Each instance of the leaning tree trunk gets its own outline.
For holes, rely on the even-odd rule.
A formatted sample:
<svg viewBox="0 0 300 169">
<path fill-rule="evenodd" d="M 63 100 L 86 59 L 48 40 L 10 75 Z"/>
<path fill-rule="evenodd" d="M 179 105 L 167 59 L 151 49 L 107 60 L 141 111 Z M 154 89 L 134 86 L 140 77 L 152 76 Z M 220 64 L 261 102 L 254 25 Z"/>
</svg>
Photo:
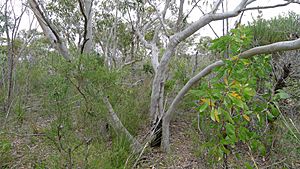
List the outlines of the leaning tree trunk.
<svg viewBox="0 0 300 169">
<path fill-rule="evenodd" d="M 166 72 L 170 59 L 174 52 L 178 44 L 195 33 L 198 30 L 213 21 L 236 16 L 240 13 L 242 8 L 243 8 L 249 4 L 247 0 L 243 0 L 233 11 L 226 12 L 220 14 L 216 12 L 219 6 L 222 1 L 217 1 L 214 6 L 212 10 L 209 14 L 204 15 L 195 22 L 188 26 L 182 31 L 178 32 L 171 36 L 169 41 L 168 46 L 163 56 L 159 65 L 158 70 L 156 74 L 156 78 L 154 79 L 152 92 L 151 103 L 151 114 L 153 110 L 157 110 L 157 105 L 159 105 L 159 99 L 163 99 L 163 92 L 160 96 L 160 92 L 162 92 L 164 87 L 164 83 Z M 156 115 L 152 118 L 155 124 L 162 126 L 161 130 L 158 130 L 160 134 L 155 136 L 155 138 L 158 136 L 163 136 L 157 140 L 161 141 L 163 137 L 163 143 L 162 146 L 165 151 L 170 151 L 169 144 L 169 128 L 171 117 L 172 111 L 181 99 L 185 93 L 189 88 L 189 87 L 181 89 L 184 90 L 183 95 L 173 101 L 172 105 L 166 113 L 162 112 L 157 113 L 160 118 L 158 121 Z M 161 118 L 165 119 L 163 120 Z"/>
<path fill-rule="evenodd" d="M 103 101 L 108 109 L 110 115 L 108 120 L 110 124 L 114 129 L 116 132 L 120 132 L 123 133 L 130 142 L 131 143 L 131 147 L 135 153 L 141 150 L 142 146 L 130 133 L 124 126 L 120 119 L 119 119 L 117 115 L 114 111 L 113 108 L 108 99 L 108 97 L 103 97 Z"/>
<path fill-rule="evenodd" d="M 38 3 L 36 0 L 29 0 L 28 2 L 30 7 L 32 10 L 38 21 L 38 22 L 42 29 L 45 36 L 49 39 L 51 43 L 67 61 L 71 61 L 71 56 L 66 44 L 65 44 L 64 40 L 59 34 L 59 32 L 53 24 L 49 21 L 47 16 L 45 16 Z"/>
<path fill-rule="evenodd" d="M 209 65 L 192 78 L 191 78 L 179 92 L 175 98 L 172 102 L 166 113 L 163 115 L 162 128 L 162 146 L 163 150 L 167 152 L 170 151 L 169 138 L 169 128 L 172 115 L 174 112 L 174 110 L 184 96 L 190 89 L 192 86 L 204 77 L 210 73 L 213 69 L 224 65 L 225 63 L 221 60 L 219 60 Z M 243 52 L 238 56 L 241 58 L 245 58 L 243 59 L 250 58 L 256 55 L 273 53 L 274 52 L 282 51 L 295 50 L 300 48 L 300 38 L 292 41 L 287 41 L 279 42 L 267 45 L 256 47 Z"/>
</svg>

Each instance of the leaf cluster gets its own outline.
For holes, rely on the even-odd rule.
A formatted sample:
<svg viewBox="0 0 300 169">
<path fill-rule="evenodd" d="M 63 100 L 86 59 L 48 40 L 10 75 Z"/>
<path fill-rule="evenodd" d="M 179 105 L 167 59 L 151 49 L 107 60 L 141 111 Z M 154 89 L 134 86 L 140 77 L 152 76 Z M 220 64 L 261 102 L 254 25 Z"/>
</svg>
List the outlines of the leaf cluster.
<svg viewBox="0 0 300 169">
<path fill-rule="evenodd" d="M 270 65 L 270 56 L 266 55 L 256 56 L 251 59 L 239 59 L 236 55 L 251 44 L 252 36 L 251 29 L 243 27 L 232 30 L 230 35 L 214 40 L 211 49 L 221 52 L 230 49 L 230 59 L 224 59 L 225 66 L 218 68 L 214 70 L 214 77 L 201 83 L 199 89 L 192 91 L 192 94 L 198 97 L 197 108 L 201 117 L 208 120 L 202 122 L 205 124 L 200 126 L 210 126 L 204 129 L 206 133 L 211 133 L 211 135 L 206 135 L 207 144 L 204 145 L 208 150 L 213 162 L 217 162 L 224 158 L 224 154 L 229 154 L 240 144 L 250 147 L 249 151 L 257 152 L 264 156 L 266 155 L 266 149 L 262 140 L 263 136 L 260 131 L 266 124 L 266 117 L 269 121 L 274 121 L 280 115 L 276 105 L 276 97 L 273 98 L 271 94 L 272 88 L 269 81 L 269 75 L 272 69 Z M 279 99 L 284 98 L 286 94 L 280 94 Z M 259 90 L 261 86 L 266 86 L 263 90 Z M 258 99 L 269 100 L 267 101 L 262 101 Z"/>
</svg>

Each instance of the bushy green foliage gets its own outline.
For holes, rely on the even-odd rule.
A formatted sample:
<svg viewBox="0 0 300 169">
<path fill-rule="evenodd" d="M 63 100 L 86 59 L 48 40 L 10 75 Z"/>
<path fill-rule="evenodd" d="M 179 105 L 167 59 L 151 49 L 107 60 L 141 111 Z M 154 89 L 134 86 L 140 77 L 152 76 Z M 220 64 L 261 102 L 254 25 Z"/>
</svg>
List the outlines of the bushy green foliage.
<svg viewBox="0 0 300 169">
<path fill-rule="evenodd" d="M 251 29 L 244 26 L 240 26 L 240 27 L 236 29 L 232 29 L 230 32 L 230 34 L 223 36 L 212 41 L 212 46 L 211 44 L 210 49 L 213 51 L 220 52 L 224 52 L 228 50 L 229 50 L 231 56 L 235 56 L 236 55 L 240 52 L 248 48 L 252 41 L 253 37 L 253 33 Z"/>
<path fill-rule="evenodd" d="M 108 111 L 101 99 L 105 96 L 109 96 L 109 99 L 115 111 L 120 119 L 131 134 L 136 135 L 140 126 L 145 118 L 149 97 L 150 88 L 142 83 L 133 87 L 129 85 L 132 80 L 127 76 L 129 72 L 125 69 L 119 70 L 109 70 L 104 64 L 103 58 L 97 54 L 79 55 L 74 54 L 74 59 L 71 63 L 64 60 L 61 56 L 54 52 L 49 52 L 42 56 L 30 60 L 24 59 L 17 65 L 16 72 L 16 91 L 19 96 L 13 103 L 7 125 L 15 125 L 22 126 L 17 132 L 31 133 L 41 135 L 36 138 L 33 136 L 25 137 L 26 139 L 30 138 L 32 142 L 39 150 L 31 150 L 31 152 L 23 152 L 24 158 L 21 165 L 29 165 L 35 168 L 63 168 L 72 164 L 73 167 L 88 168 L 123 168 L 129 155 L 132 154 L 128 140 L 119 133 L 115 132 L 108 124 Z M 9 167 L 14 163 L 14 159 L 10 158 L 15 148 L 11 151 L 7 151 L 4 156 L 0 155 L 0 161 L 4 159 L 3 163 Z M 8 141 L 15 141 L 13 137 L 6 140 Z M 21 143 L 19 146 L 27 147 Z"/>
<path fill-rule="evenodd" d="M 57 152 L 60 157 L 59 160 L 53 163 L 69 164 L 68 159 L 69 155 L 63 151 L 74 148 L 84 143 L 84 139 L 78 136 L 77 131 L 82 130 L 85 138 L 102 138 L 102 136 L 95 134 L 95 126 L 99 127 L 99 121 L 107 121 L 108 116 L 107 109 L 102 102 L 102 97 L 108 96 L 116 112 L 123 123 L 131 133 L 135 134 L 140 124 L 138 119 L 143 118 L 141 103 L 137 101 L 136 95 L 139 89 L 131 89 L 122 85 L 121 86 L 122 78 L 127 73 L 119 70 L 109 70 L 104 66 L 102 58 L 96 55 L 81 55 L 73 64 L 60 59 L 59 56 L 55 56 L 57 61 L 49 67 L 54 71 L 45 82 L 46 88 L 50 91 L 48 97 L 49 102 L 54 106 L 47 105 L 49 110 L 56 115 L 57 119 L 52 122 L 50 130 L 47 131 L 47 137 L 51 140 L 58 140 L 59 137 L 62 139 L 53 143 L 57 148 Z M 93 164 L 104 165 L 108 168 L 121 168 L 125 163 L 127 158 L 131 151 L 129 145 L 124 137 L 118 134 L 113 134 L 115 131 L 110 131 L 112 135 L 112 142 L 111 149 L 106 149 L 104 145 L 106 141 L 102 140 L 103 147 L 99 150 L 94 150 L 94 153 L 101 153 L 106 152 L 107 154 L 102 156 L 101 159 L 90 159 L 89 163 Z M 78 151 L 73 151 L 72 153 L 74 160 L 78 157 L 84 158 L 79 147 Z M 79 161 L 74 161 L 74 165 L 80 165 Z M 106 125 L 104 122 L 100 125 Z M 65 158 L 64 162 L 60 161 Z M 103 161 L 99 163 L 95 161 Z M 89 146 L 94 146 L 93 144 Z"/>
<path fill-rule="evenodd" d="M 12 154 L 11 156 L 12 144 L 9 140 L 5 139 L 2 135 L 3 133 L 0 132 L 0 168 L 6 169 L 4 168 L 9 168 L 9 164 L 13 159 Z"/>
<path fill-rule="evenodd" d="M 211 161 L 215 163 L 221 160 L 228 160 L 224 158 L 241 143 L 252 153 L 258 152 L 263 156 L 267 154 L 265 146 L 264 137 L 262 131 L 265 127 L 267 122 L 273 122 L 279 116 L 278 105 L 276 101 L 277 97 L 272 97 L 272 87 L 268 77 L 272 69 L 270 63 L 270 55 L 265 55 L 257 56 L 251 59 L 239 59 L 238 54 L 250 46 L 252 37 L 252 34 L 249 28 L 240 27 L 240 28 L 232 30 L 230 35 L 214 40 L 211 48 L 219 50 L 221 52 L 228 49 L 228 44 L 231 52 L 230 59 L 223 59 L 225 66 L 215 69 L 214 72 L 215 76 L 207 81 L 201 83 L 200 88 L 191 92 L 199 98 L 198 106 L 198 110 L 202 119 L 211 119 L 202 121 L 201 124 L 204 133 L 210 133 L 205 135 L 206 141 L 201 147 L 208 150 Z M 240 159 L 244 164 L 248 159 Z M 284 94 L 278 94 L 280 100 Z M 249 161 L 248 167 L 252 161 Z M 263 90 L 260 86 L 264 86 Z M 268 119 L 267 121 L 263 119 Z"/>
<path fill-rule="evenodd" d="M 259 18 L 261 19 L 256 20 L 248 26 L 251 30 L 251 32 L 253 32 L 254 37 L 254 41 L 252 42 L 254 46 L 264 45 L 281 41 L 290 40 L 291 40 L 292 36 L 297 35 L 299 36 L 300 32 L 300 27 L 299 29 L 300 21 L 300 15 L 293 12 L 290 12 L 286 15 L 280 15 L 277 17 L 268 20 Z"/>
<path fill-rule="evenodd" d="M 171 78 L 167 79 L 165 86 L 165 91 L 169 93 L 169 92 L 178 90 L 177 88 L 184 85 L 189 79 L 191 75 L 190 76 L 190 72 L 192 72 L 191 66 L 189 66 L 189 60 L 183 57 L 178 57 L 171 61 L 170 66 L 170 77 Z"/>
</svg>

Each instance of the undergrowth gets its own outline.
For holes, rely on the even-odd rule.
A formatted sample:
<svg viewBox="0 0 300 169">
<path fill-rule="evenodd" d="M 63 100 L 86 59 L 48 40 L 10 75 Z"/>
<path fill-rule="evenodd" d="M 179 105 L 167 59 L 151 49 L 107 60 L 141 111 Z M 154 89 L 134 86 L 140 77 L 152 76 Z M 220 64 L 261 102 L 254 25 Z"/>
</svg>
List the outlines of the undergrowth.
<svg viewBox="0 0 300 169">
<path fill-rule="evenodd" d="M 16 75 L 17 92 L 19 97 L 14 100 L 10 116 L 1 118 L 3 122 L 2 129 L 0 133 L 0 150 L 1 156 L 0 160 L 1 168 L 23 167 L 28 168 L 123 168 L 126 163 L 132 163 L 126 159 L 132 154 L 128 140 L 123 136 L 115 132 L 107 121 L 108 111 L 103 103 L 101 98 L 105 96 L 109 97 L 113 107 L 120 119 L 131 134 L 135 136 L 143 123 L 146 119 L 147 104 L 149 100 L 149 85 L 143 82 L 133 87 L 130 86 L 134 79 L 123 78 L 130 74 L 130 69 L 116 70 L 108 70 L 105 66 L 101 57 L 92 54 L 77 56 L 77 59 L 71 63 L 65 61 L 59 55 L 49 52 L 45 58 L 41 58 L 38 62 L 32 63 L 25 60 L 22 64 L 18 65 Z"/>
</svg>

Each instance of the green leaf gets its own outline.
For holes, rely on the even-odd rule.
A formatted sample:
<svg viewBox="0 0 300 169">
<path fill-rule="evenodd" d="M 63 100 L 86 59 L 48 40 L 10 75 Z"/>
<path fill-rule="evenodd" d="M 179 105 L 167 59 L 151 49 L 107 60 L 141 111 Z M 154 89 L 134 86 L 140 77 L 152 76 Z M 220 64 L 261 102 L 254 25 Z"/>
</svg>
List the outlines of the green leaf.
<svg viewBox="0 0 300 169">
<path fill-rule="evenodd" d="M 225 51 L 226 47 L 227 49 L 227 44 L 231 42 L 229 41 L 232 41 L 232 36 L 226 35 L 228 36 L 223 36 L 219 38 L 212 41 L 212 44 L 210 48 L 211 50 L 215 50 L 219 52 L 224 51 Z"/>
<path fill-rule="evenodd" d="M 244 108 L 244 102 L 242 100 L 238 99 L 237 98 L 230 95 L 228 95 L 232 102 L 237 106 L 241 108 Z"/>
<path fill-rule="evenodd" d="M 249 65 L 250 63 L 251 62 L 247 59 L 240 59 L 244 66 L 245 65 Z"/>
<path fill-rule="evenodd" d="M 235 126 L 230 123 L 227 123 L 225 127 L 226 129 L 226 133 L 229 137 L 234 138 L 236 137 L 235 132 Z"/>
<path fill-rule="evenodd" d="M 244 94 L 251 97 L 255 96 L 256 93 L 254 89 L 252 88 L 246 87 L 244 90 Z"/>
<path fill-rule="evenodd" d="M 207 91 L 205 90 L 201 90 L 197 89 L 199 90 L 190 90 L 190 92 L 189 92 L 192 96 L 199 97 L 200 98 L 208 96 L 207 95 Z"/>
<path fill-rule="evenodd" d="M 5 140 L 1 141 L 0 139 L 0 154 L 3 153 L 8 153 L 10 151 L 11 147 L 11 143 L 9 141 Z"/>
<path fill-rule="evenodd" d="M 247 169 L 255 169 L 247 162 L 244 163 L 244 164 L 246 168 Z"/>
<path fill-rule="evenodd" d="M 275 117 L 268 109 L 267 111 L 267 116 L 268 120 L 273 121 Z"/>
<path fill-rule="evenodd" d="M 259 141 L 258 148 L 258 149 L 262 156 L 265 156 L 266 154 L 266 149 L 264 145 L 260 142 Z"/>
<path fill-rule="evenodd" d="M 228 137 L 230 136 L 226 136 L 225 139 L 226 142 L 224 143 L 228 143 L 223 145 L 227 145 L 231 144 L 231 146 L 234 146 L 235 140 L 236 142 L 236 137 L 234 136 Z"/>
<path fill-rule="evenodd" d="M 259 142 L 258 141 L 254 139 L 255 140 L 251 140 L 250 145 L 251 149 L 254 151 L 255 151 L 259 148 L 258 147 Z"/>
<path fill-rule="evenodd" d="M 203 103 L 199 108 L 199 112 L 204 112 L 208 107 L 208 103 Z"/>
<path fill-rule="evenodd" d="M 278 117 L 280 115 L 280 111 L 275 107 L 276 106 L 270 105 L 271 109 L 271 113 L 274 117 Z"/>
<path fill-rule="evenodd" d="M 244 127 L 240 127 L 238 131 L 238 135 L 240 140 L 244 142 L 248 140 L 249 140 L 250 137 L 249 136 L 250 131 L 246 128 Z"/>
<path fill-rule="evenodd" d="M 244 114 L 249 115 L 253 113 L 253 111 L 245 111 Z"/>
<path fill-rule="evenodd" d="M 220 147 L 224 153 L 229 154 L 230 152 L 230 150 L 229 150 L 222 145 L 220 146 L 222 147 Z"/>
<path fill-rule="evenodd" d="M 279 94 L 278 92 L 275 96 L 275 98 L 284 99 L 290 98 L 290 95 L 284 91 L 283 90 L 279 90 Z"/>
<path fill-rule="evenodd" d="M 212 110 L 210 113 L 211 120 L 212 119 L 215 123 L 216 119 L 215 114 L 215 110 Z"/>
<path fill-rule="evenodd" d="M 223 112 L 224 116 L 224 119 L 229 122 L 233 124 L 234 124 L 234 122 L 230 114 L 228 113 L 230 112 L 225 111 Z"/>
<path fill-rule="evenodd" d="M 225 137 L 227 138 L 222 138 L 220 142 L 220 143 L 224 145 L 228 145 L 232 143 L 232 141 L 228 138 L 230 137 Z"/>
</svg>

